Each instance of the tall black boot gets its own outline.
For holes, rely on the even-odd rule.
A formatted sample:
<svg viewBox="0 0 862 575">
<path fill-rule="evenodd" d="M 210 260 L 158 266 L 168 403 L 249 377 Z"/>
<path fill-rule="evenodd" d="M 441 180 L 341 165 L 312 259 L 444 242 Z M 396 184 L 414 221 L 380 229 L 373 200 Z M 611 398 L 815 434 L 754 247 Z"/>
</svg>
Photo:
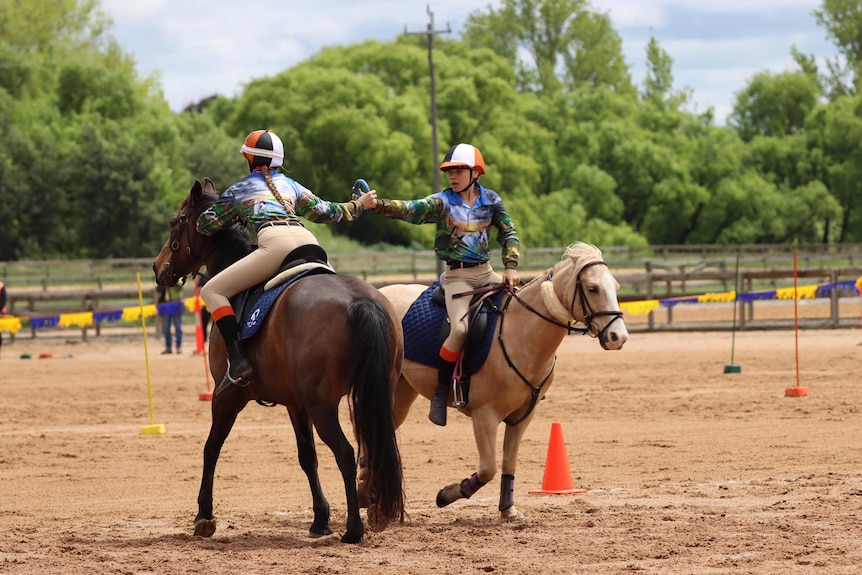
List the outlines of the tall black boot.
<svg viewBox="0 0 862 575">
<path fill-rule="evenodd" d="M 431 401 L 429 419 L 435 424 L 441 426 L 445 426 L 447 421 L 447 411 L 449 392 L 452 387 L 455 362 L 451 362 L 439 359 L 438 382 L 434 396 Z"/>
<path fill-rule="evenodd" d="M 217 396 L 231 385 L 237 385 L 243 388 L 249 384 L 253 369 L 246 355 L 243 343 L 239 338 L 239 329 L 235 316 L 226 316 L 216 322 L 224 339 L 229 357 L 227 370 L 223 378 L 214 391 Z"/>
</svg>

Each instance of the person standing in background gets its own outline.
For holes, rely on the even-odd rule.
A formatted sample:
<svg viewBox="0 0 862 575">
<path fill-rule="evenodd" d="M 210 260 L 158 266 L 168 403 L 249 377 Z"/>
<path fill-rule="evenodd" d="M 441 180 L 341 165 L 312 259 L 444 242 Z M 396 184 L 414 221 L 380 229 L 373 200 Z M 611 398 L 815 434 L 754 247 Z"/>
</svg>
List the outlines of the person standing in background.
<svg viewBox="0 0 862 575">
<path fill-rule="evenodd" d="M 176 353 L 180 355 L 181 351 L 183 336 L 182 331 L 182 320 L 184 309 L 182 299 L 182 295 L 183 286 L 178 285 L 170 288 L 162 286 L 158 286 L 158 294 L 159 314 L 162 316 L 164 324 L 165 349 L 161 352 L 163 355 L 172 353 L 172 345 L 173 341 L 172 334 L 172 326 L 174 331 L 176 346 Z M 160 304 L 169 304 L 164 306 Z"/>
<path fill-rule="evenodd" d="M 204 343 L 208 340 L 208 330 L 211 319 L 211 315 L 207 307 L 201 301 L 200 312 L 200 324 L 202 328 L 203 338 Z M 206 284 L 207 278 L 204 274 L 199 274 L 196 279 L 196 283 L 199 291 Z"/>
<path fill-rule="evenodd" d="M 0 316 L 5 315 L 6 313 L 7 296 L 7 292 L 5 284 L 3 281 L 0 281 Z M 0 349 L 2 349 L 2 330 L 0 330 Z"/>
</svg>

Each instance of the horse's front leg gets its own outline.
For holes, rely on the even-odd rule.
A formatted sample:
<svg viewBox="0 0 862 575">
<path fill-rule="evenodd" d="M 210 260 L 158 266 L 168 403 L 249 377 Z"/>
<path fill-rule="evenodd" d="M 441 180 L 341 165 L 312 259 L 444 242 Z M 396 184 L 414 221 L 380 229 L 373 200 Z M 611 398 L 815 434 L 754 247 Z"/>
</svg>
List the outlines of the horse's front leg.
<svg viewBox="0 0 862 575">
<path fill-rule="evenodd" d="M 347 510 L 347 521 L 346 530 L 341 539 L 341 543 L 360 543 L 364 535 L 364 527 L 360 514 L 356 482 L 357 476 L 357 467 L 354 449 L 344 434 L 339 422 L 337 405 L 317 410 L 312 414 L 312 420 L 320 438 L 332 451 L 343 479 L 346 496 Z"/>
<path fill-rule="evenodd" d="M 515 426 L 507 426 L 505 430 L 501 471 L 501 484 L 499 504 L 498 508 L 504 521 L 514 521 L 525 520 L 526 516 L 516 508 L 514 498 L 515 474 L 520 443 L 532 417 L 532 413 L 526 420 Z"/>
<path fill-rule="evenodd" d="M 211 537 L 216 529 L 216 522 L 213 513 L 213 494 L 214 474 L 220 451 L 236 420 L 238 413 L 243 409 L 245 402 L 241 394 L 229 394 L 213 400 L 211 429 L 204 447 L 204 461 L 202 477 L 198 498 L 198 504 L 199 510 L 194 522 L 194 536 Z"/>
<path fill-rule="evenodd" d="M 438 492 L 436 503 L 438 507 L 444 507 L 462 498 L 469 498 L 484 485 L 494 478 L 496 471 L 496 438 L 497 428 L 500 422 L 494 410 L 487 406 L 483 406 L 472 412 L 472 418 L 474 434 L 479 454 L 479 466 L 477 472 L 458 483 L 448 485 Z"/>
<path fill-rule="evenodd" d="M 301 467 L 307 477 L 312 497 L 314 517 L 313 522 L 309 530 L 311 536 L 316 537 L 330 535 L 332 531 L 329 524 L 330 516 L 330 507 L 321 487 L 318 471 L 318 461 L 315 447 L 312 427 L 310 418 L 307 412 L 294 413 L 289 411 L 295 433 L 298 452 L 298 459 Z"/>
</svg>

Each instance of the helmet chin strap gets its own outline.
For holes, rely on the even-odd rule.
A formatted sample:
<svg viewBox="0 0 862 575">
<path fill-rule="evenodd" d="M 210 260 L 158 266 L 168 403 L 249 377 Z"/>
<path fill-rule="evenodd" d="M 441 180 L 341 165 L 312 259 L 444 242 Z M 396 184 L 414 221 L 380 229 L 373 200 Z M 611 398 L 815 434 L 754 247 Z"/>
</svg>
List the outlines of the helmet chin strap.
<svg viewBox="0 0 862 575">
<path fill-rule="evenodd" d="M 473 187 L 478 181 L 479 176 L 474 177 L 476 178 L 471 179 L 471 181 L 464 189 L 460 190 L 456 190 L 452 188 L 456 193 L 460 194 L 467 191 Z"/>
</svg>

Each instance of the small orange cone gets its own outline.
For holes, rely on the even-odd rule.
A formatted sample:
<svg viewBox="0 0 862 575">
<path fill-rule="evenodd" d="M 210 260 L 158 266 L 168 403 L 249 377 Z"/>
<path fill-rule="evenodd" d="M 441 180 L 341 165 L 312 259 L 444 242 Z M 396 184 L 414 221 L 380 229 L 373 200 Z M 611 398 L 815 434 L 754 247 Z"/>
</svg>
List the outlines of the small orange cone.
<svg viewBox="0 0 862 575">
<path fill-rule="evenodd" d="M 529 494 L 571 494 L 586 493 L 587 489 L 578 489 L 574 488 L 569 466 L 567 454 L 561 424 L 555 421 L 552 425 L 542 485 L 541 490 L 530 490 Z"/>
</svg>

